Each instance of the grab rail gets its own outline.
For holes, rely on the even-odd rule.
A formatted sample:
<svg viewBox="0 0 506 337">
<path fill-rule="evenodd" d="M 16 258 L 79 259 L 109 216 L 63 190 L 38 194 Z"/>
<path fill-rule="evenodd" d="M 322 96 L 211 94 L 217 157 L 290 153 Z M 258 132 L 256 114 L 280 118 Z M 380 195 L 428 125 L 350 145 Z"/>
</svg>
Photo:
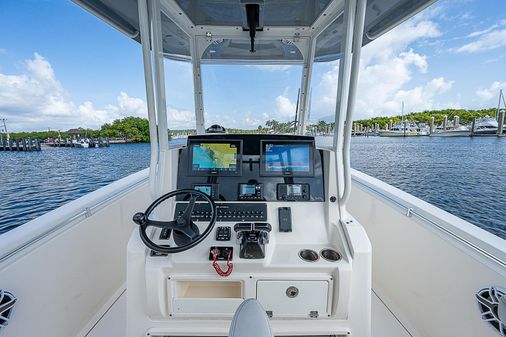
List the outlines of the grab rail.
<svg viewBox="0 0 506 337">
<path fill-rule="evenodd" d="M 506 267 L 506 262 L 502 259 L 489 252 L 466 239 L 454 233 L 450 230 L 446 228 L 442 225 L 428 218 L 414 208 L 408 206 L 404 204 L 384 193 L 352 177 L 353 182 L 370 191 L 381 197 L 386 200 L 400 208 L 405 210 L 405 216 L 409 217 L 414 216 L 423 221 L 431 225 L 460 242 L 480 253 L 484 256 L 499 264 L 503 267 Z"/>
<path fill-rule="evenodd" d="M 92 205 L 87 207 L 66 219 L 61 221 L 54 226 L 21 244 L 0 256 L 0 264 L 6 260 L 30 246 L 62 228 L 83 216 L 87 218 L 91 216 L 93 211 L 125 194 L 131 190 L 141 185 L 147 181 L 149 177 L 145 177 L 138 181 L 129 185 L 122 189 L 113 193 Z M 74 227 L 72 225 L 68 228 Z"/>
</svg>

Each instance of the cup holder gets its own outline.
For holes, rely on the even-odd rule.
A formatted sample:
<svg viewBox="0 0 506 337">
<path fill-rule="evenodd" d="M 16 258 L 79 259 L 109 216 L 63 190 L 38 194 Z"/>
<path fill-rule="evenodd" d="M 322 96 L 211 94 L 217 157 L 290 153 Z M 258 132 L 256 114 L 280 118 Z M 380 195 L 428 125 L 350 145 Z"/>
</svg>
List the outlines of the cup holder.
<svg viewBox="0 0 506 337">
<path fill-rule="evenodd" d="M 299 251 L 299 257 L 303 260 L 307 262 L 314 262 L 318 260 L 319 258 L 318 254 L 314 250 L 308 249 L 304 249 Z"/>
<path fill-rule="evenodd" d="M 336 251 L 332 249 L 322 249 L 320 253 L 320 254 L 324 260 L 325 259 L 326 261 L 333 262 L 339 261 L 341 258 L 340 254 Z"/>
</svg>

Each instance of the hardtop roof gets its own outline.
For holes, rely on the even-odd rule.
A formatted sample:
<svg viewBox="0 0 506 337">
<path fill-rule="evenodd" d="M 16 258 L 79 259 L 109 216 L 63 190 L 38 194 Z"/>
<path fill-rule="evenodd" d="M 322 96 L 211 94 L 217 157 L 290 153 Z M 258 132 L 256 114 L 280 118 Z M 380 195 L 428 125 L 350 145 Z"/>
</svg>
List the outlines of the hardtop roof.
<svg viewBox="0 0 506 337">
<path fill-rule="evenodd" d="M 196 38 L 198 45 L 198 56 L 203 63 L 244 61 L 250 63 L 273 63 L 302 64 L 309 48 L 309 40 L 315 37 L 314 61 L 332 61 L 340 58 L 341 50 L 341 42 L 344 34 L 343 17 L 344 0 L 161 0 L 161 21 L 163 41 L 163 52 L 166 58 L 191 60 L 191 39 Z M 436 0 L 367 0 L 363 46 L 434 2 Z M 133 39 L 140 43 L 138 8 L 137 0 L 73 0 L 77 3 L 114 26 Z M 260 10 L 256 36 L 256 52 L 250 52 L 246 7 L 247 4 L 257 4 Z"/>
</svg>

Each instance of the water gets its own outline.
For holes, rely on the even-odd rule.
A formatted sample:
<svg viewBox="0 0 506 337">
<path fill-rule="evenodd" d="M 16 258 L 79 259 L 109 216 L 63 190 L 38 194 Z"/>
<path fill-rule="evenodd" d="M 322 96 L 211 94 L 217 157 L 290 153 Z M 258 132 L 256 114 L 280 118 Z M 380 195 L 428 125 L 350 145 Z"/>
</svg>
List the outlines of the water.
<svg viewBox="0 0 506 337">
<path fill-rule="evenodd" d="M 501 237 L 506 239 L 506 138 L 490 137 L 457 137 L 453 138 L 433 137 L 411 137 L 405 138 L 383 137 L 354 137 L 351 147 L 352 167 L 420 198 Z"/>
<path fill-rule="evenodd" d="M 506 159 L 506 138 L 489 137 L 461 138 L 418 137 L 408 138 L 354 137 L 352 143 L 352 167 L 412 194 L 501 237 L 506 239 L 506 172 L 504 163 Z M 0 233 L 9 230 L 62 205 L 112 182 L 147 167 L 150 153 L 148 144 L 124 144 L 98 149 L 45 148 L 40 152 L 25 153 L 21 152 L 0 152 Z"/>
<path fill-rule="evenodd" d="M 0 233 L 9 230 L 77 198 L 119 179 L 146 168 L 149 163 L 150 151 L 149 144 L 112 145 L 107 148 L 86 149 L 66 148 L 44 148 L 39 152 L 0 152 Z"/>
</svg>

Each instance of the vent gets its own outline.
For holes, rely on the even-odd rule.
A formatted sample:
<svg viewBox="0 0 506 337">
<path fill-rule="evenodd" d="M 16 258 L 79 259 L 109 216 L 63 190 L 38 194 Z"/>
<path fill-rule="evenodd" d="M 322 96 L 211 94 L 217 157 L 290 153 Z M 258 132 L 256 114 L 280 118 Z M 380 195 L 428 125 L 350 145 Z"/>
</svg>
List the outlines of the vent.
<svg viewBox="0 0 506 337">
<path fill-rule="evenodd" d="M 13 311 L 14 306 L 17 300 L 15 296 L 11 293 L 0 289 L 0 331 L 6 326 L 7 326 L 10 318 Z"/>
<path fill-rule="evenodd" d="M 502 337 L 506 337 L 506 289 L 504 288 L 491 286 L 490 288 L 484 288 L 477 292 L 476 296 L 481 313 L 481 319 L 489 323 Z"/>
</svg>

